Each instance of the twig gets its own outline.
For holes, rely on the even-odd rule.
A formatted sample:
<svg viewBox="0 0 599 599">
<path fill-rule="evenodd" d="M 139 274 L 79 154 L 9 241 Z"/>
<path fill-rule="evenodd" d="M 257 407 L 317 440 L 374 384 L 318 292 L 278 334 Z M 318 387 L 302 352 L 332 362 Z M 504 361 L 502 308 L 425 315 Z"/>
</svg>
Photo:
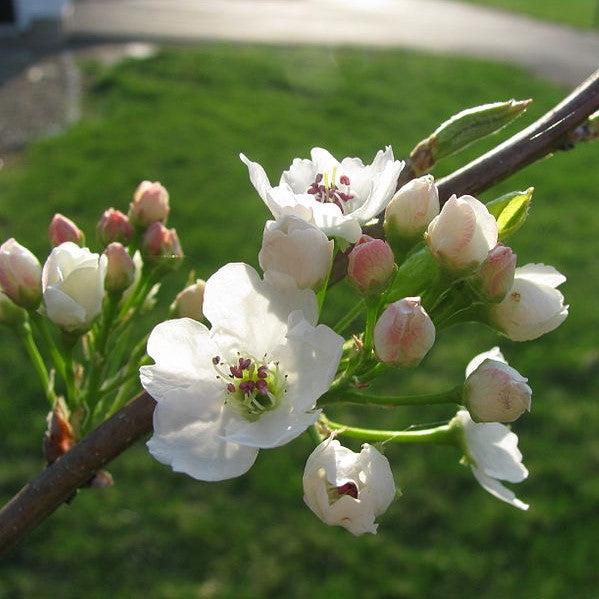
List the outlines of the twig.
<svg viewBox="0 0 599 599">
<path fill-rule="evenodd" d="M 102 467 L 151 430 L 155 402 L 147 393 L 143 393 L 76 445 L 66 454 L 20 491 L 0 512 L 0 553 L 4 552 L 66 501 Z M 440 198 L 445 202 L 451 194 L 478 193 L 561 147 L 570 132 L 574 130 L 599 108 L 599 70 L 562 102 L 543 117 L 499 146 L 439 182 Z M 345 275 L 344 255 L 340 255 L 334 267 L 331 283 L 338 281 Z M 369 234 L 383 236 L 380 224 L 369 230 Z"/>
<path fill-rule="evenodd" d="M 96 472 L 151 430 L 155 402 L 147 393 L 143 392 L 111 418 L 88 435 L 63 456 L 42 472 L 35 480 L 28 484 L 6 504 L 0 513 L 0 555 L 4 553 L 30 530 L 38 525 L 92 478 Z"/>
</svg>

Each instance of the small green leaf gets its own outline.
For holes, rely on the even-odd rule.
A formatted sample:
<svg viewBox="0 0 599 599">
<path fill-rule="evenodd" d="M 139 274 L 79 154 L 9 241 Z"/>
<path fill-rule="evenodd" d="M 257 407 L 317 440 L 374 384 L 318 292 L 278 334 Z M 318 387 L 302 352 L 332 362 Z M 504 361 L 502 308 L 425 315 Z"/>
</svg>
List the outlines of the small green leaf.
<svg viewBox="0 0 599 599">
<path fill-rule="evenodd" d="M 508 193 L 488 203 L 487 207 L 489 211 L 497 220 L 499 232 L 499 239 L 503 240 L 514 234 L 524 223 L 528 215 L 534 189 L 532 187 L 524 191 L 516 191 Z"/>
</svg>

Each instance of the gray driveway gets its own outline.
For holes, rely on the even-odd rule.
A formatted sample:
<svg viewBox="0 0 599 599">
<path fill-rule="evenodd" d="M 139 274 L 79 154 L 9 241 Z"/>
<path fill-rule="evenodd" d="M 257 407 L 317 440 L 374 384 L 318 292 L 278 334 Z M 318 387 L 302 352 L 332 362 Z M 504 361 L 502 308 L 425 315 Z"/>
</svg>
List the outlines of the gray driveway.
<svg viewBox="0 0 599 599">
<path fill-rule="evenodd" d="M 538 21 L 512 14 L 446 0 L 83 0 L 77 3 L 66 25 L 73 36 L 96 36 L 104 38 L 151 39 L 179 41 L 223 40 L 249 42 L 318 44 L 351 44 L 402 47 L 488 58 L 517 63 L 537 74 L 559 83 L 569 85 L 577 83 L 599 66 L 599 33 L 582 31 Z"/>
</svg>

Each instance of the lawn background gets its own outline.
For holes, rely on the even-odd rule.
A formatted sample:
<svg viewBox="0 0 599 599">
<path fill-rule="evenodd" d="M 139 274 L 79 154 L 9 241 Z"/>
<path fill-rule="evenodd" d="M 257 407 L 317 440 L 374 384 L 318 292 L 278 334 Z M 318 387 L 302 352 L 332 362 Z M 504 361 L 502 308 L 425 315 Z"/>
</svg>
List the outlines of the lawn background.
<svg viewBox="0 0 599 599">
<path fill-rule="evenodd" d="M 534 391 L 533 412 L 515 425 L 531 477 L 516 490 L 533 507 L 525 514 L 486 495 L 450 448 L 390 446 L 387 451 L 404 494 L 382 519 L 379 535 L 354 539 L 344 530 L 325 527 L 301 503 L 301 472 L 311 445 L 306 435 L 280 450 L 262 451 L 255 467 L 244 477 L 214 485 L 195 482 L 153 461 L 140 443 L 109 467 L 118 484 L 103 492 L 86 491 L 51 517 L 0 565 L 0 596 L 5 597 L 407 597 L 590 597 L 597 589 L 596 544 L 599 534 L 599 437 L 597 320 L 599 145 L 586 145 L 533 166 L 485 195 L 485 200 L 515 188 L 537 187 L 528 226 L 512 240 L 521 264 L 535 260 L 553 264 L 570 277 L 563 289 L 572 305 L 571 316 L 559 330 L 531 344 L 500 343 L 511 363 L 529 378 Z M 323 145 L 339 155 L 372 156 L 383 144 L 392 143 L 397 155 L 404 157 L 415 143 L 458 109 L 494 100 L 533 97 L 536 102 L 517 126 L 523 126 L 559 100 L 565 92 L 508 66 L 395 51 L 304 49 L 210 45 L 195 49 L 167 50 L 153 58 L 108 69 L 88 64 L 85 118 L 66 133 L 33 144 L 19 161 L 0 171 L 0 239 L 13 235 L 43 258 L 48 250 L 44 231 L 54 211 L 63 212 L 85 227 L 91 240 L 95 223 L 105 206 L 126 209 L 133 187 L 143 178 L 159 179 L 171 190 L 172 225 L 178 228 L 189 266 L 205 277 L 228 260 L 243 260 L 255 265 L 266 210 L 251 187 L 237 155 L 240 150 L 262 163 L 274 179 L 294 155 L 306 155 L 312 145 Z M 7 330 L 0 348 L 0 500 L 6 500 L 41 469 L 40 449 L 45 407 L 23 353 Z M 461 379 L 466 361 L 499 341 L 491 331 L 465 326 L 445 332 L 421 368 L 397 377 L 393 385 L 403 392 L 444 390 Z M 389 428 L 449 418 L 447 407 L 427 410 L 369 411 L 360 420 L 356 409 L 332 413 L 339 418 Z M 343 283 L 334 289 L 326 315 L 332 319 L 356 299 Z M 490 145 L 490 141 L 442 164 L 438 174 L 447 172 Z M 185 281 L 182 271 L 162 290 L 164 304 Z"/>
<path fill-rule="evenodd" d="M 592 28 L 599 29 L 599 2 L 595 0 L 466 0 L 466 1 L 491 7 L 525 14 L 539 19 L 587 29 Z"/>
</svg>

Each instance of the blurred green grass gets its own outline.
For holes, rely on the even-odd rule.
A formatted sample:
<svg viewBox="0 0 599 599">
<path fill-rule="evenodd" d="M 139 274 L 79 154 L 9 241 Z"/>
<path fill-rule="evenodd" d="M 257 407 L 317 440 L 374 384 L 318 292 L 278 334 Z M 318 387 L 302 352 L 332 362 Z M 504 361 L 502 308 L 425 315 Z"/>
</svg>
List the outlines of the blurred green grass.
<svg viewBox="0 0 599 599">
<path fill-rule="evenodd" d="M 525 14 L 529 16 L 558 23 L 587 29 L 592 28 L 599 28 L 599 5 L 596 0 L 466 0 L 469 2 Z"/>
<path fill-rule="evenodd" d="M 378 535 L 355 539 L 343 530 L 325 527 L 302 505 L 301 475 L 311 442 L 304 436 L 283 449 L 262 451 L 255 467 L 244 478 L 206 485 L 178 475 L 152 460 L 141 443 L 118 459 L 110 468 L 118 484 L 103 492 L 85 491 L 40 526 L 0 566 L 1 597 L 318 597 L 356 596 L 369 597 L 591 597 L 599 582 L 594 557 L 599 530 L 598 349 L 596 331 L 599 283 L 598 145 L 586 145 L 536 164 L 484 195 L 488 199 L 513 188 L 537 187 L 528 226 L 512 240 L 521 262 L 540 261 L 553 264 L 570 277 L 563 289 L 572 305 L 571 316 L 559 330 L 531 344 L 500 343 L 511 363 L 529 378 L 535 392 L 532 414 L 515 425 L 531 477 L 516 490 L 533 507 L 524 514 L 491 498 L 477 484 L 450 448 L 387 447 L 403 494 L 382 519 Z M 170 189 L 173 208 L 171 224 L 179 230 L 189 266 L 205 277 L 227 261 L 243 260 L 255 265 L 266 210 L 254 192 L 237 157 L 239 150 L 262 162 L 274 180 L 294 155 L 306 155 L 312 145 L 321 145 L 340 155 L 371 156 L 387 142 L 402 156 L 446 118 L 464 107 L 511 97 L 536 99 L 526 116 L 500 137 L 538 116 L 563 96 L 564 91 L 509 66 L 403 52 L 344 49 L 304 49 L 210 45 L 199 48 L 164 51 L 154 58 L 106 69 L 88 63 L 85 119 L 65 133 L 33 144 L 19 162 L 0 172 L 0 238 L 13 235 L 43 258 L 47 252 L 45 228 L 55 210 L 73 217 L 93 237 L 93 226 L 105 206 L 125 209 L 133 188 L 143 178 L 159 179 Z M 45 407 L 21 350 L 6 330 L 0 349 L 0 500 L 6 500 L 42 468 L 40 449 Z M 461 379 L 466 361 L 500 341 L 490 330 L 462 326 L 444 333 L 422 367 L 396 377 L 389 385 L 406 391 L 443 390 Z M 449 409 L 392 411 L 347 409 L 333 415 L 354 422 L 390 427 L 447 419 Z M 356 299 L 343 283 L 332 290 L 326 316 L 331 320 Z M 497 141 L 498 137 L 442 164 L 440 176 Z M 161 292 L 165 304 L 186 278 L 180 271 Z"/>
</svg>

